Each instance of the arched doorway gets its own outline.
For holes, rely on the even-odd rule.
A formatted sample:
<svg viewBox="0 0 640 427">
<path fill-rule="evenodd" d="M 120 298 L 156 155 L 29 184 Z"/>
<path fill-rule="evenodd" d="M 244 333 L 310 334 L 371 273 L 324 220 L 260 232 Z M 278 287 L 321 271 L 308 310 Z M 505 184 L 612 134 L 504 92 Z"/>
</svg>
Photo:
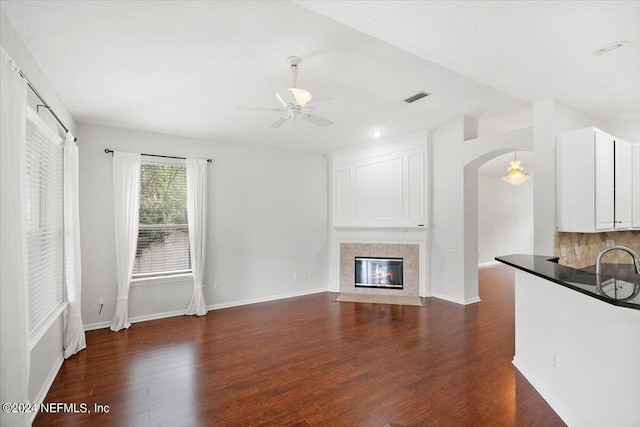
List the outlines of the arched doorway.
<svg viewBox="0 0 640 427">
<path fill-rule="evenodd" d="M 533 253 L 534 249 L 533 226 L 533 192 L 534 176 L 532 151 L 519 151 L 516 155 L 530 178 L 519 184 L 513 185 L 505 182 L 501 179 L 507 173 L 507 167 L 514 158 L 516 153 L 510 153 L 496 157 L 478 168 L 478 264 L 481 269 L 496 263 L 495 256 L 517 253 Z"/>
<path fill-rule="evenodd" d="M 532 147 L 532 139 L 531 132 L 522 132 L 518 134 L 509 131 L 507 134 L 519 135 L 517 139 L 507 140 L 503 138 L 504 134 L 500 134 L 489 137 L 479 138 L 475 142 L 478 146 L 474 157 L 467 162 L 464 167 L 464 280 L 465 300 L 469 302 L 479 301 L 478 282 L 478 168 L 490 160 L 502 155 L 516 151 L 530 151 Z"/>
</svg>

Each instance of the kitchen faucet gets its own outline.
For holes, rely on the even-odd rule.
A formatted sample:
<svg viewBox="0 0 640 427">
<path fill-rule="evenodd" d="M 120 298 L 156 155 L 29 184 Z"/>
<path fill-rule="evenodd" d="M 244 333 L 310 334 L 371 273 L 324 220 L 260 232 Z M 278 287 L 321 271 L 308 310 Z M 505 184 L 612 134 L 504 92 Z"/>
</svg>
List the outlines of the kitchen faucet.
<svg viewBox="0 0 640 427">
<path fill-rule="evenodd" d="M 629 248 L 622 246 L 613 246 L 603 250 L 597 255 L 596 262 L 596 274 L 599 276 L 601 272 L 601 260 L 603 255 L 608 252 L 614 250 L 621 250 L 626 252 L 630 254 L 633 259 L 633 265 L 634 263 L 636 273 L 640 275 L 640 258 L 634 251 Z"/>
</svg>

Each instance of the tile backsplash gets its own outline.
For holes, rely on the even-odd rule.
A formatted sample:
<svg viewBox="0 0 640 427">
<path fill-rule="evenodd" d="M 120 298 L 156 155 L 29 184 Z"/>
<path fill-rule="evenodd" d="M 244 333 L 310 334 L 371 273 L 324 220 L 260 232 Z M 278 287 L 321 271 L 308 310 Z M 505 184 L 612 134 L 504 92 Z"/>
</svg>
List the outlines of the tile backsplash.
<svg viewBox="0 0 640 427">
<path fill-rule="evenodd" d="M 555 256 L 560 257 L 559 263 L 576 268 L 581 268 L 595 265 L 595 261 L 598 253 L 607 247 L 606 240 L 613 240 L 615 245 L 619 245 L 628 247 L 640 255 L 640 230 L 635 230 L 631 231 L 623 231 L 599 233 L 569 233 L 557 232 L 555 242 Z M 603 263 L 631 263 L 631 259 L 629 255 L 622 251 L 614 251 L 606 254 L 603 258 Z M 565 257 L 561 257 L 561 248 L 562 244 L 566 247 L 567 253 Z M 574 253 L 575 244 L 578 244 L 578 255 Z"/>
</svg>

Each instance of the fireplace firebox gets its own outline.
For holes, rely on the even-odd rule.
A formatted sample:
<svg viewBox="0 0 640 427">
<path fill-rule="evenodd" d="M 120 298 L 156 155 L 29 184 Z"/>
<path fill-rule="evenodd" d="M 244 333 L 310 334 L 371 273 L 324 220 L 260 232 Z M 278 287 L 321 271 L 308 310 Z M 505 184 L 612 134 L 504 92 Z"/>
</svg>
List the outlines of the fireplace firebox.
<svg viewBox="0 0 640 427">
<path fill-rule="evenodd" d="M 397 258 L 355 257 L 355 287 L 399 289 L 403 289 L 403 258 Z"/>
</svg>

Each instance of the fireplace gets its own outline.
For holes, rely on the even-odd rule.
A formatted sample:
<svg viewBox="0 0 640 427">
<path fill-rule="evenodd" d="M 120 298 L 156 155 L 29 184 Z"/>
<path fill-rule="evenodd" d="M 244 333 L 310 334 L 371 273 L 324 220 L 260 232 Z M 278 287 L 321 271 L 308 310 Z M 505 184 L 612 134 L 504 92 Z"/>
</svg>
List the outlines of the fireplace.
<svg viewBox="0 0 640 427">
<path fill-rule="evenodd" d="M 403 258 L 388 258 L 366 257 L 355 257 L 355 287 L 377 288 L 390 289 L 403 289 Z"/>
</svg>

